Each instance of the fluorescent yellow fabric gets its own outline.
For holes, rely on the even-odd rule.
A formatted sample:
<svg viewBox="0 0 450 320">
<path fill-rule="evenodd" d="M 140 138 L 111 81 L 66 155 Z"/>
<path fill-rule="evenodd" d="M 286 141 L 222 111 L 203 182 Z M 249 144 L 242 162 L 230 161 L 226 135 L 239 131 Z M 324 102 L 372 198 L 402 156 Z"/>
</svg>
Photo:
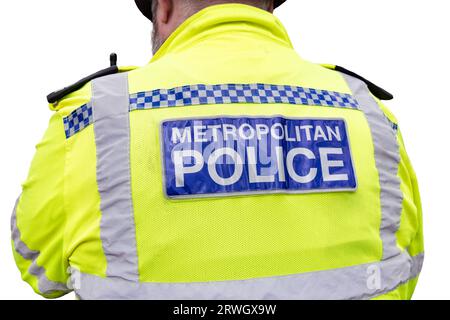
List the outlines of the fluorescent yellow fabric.
<svg viewBox="0 0 450 320">
<path fill-rule="evenodd" d="M 132 186 L 136 221 L 140 276 L 142 281 L 159 282 L 185 282 L 242 279 L 290 274 L 344 267 L 376 261 L 381 258 L 381 244 L 379 236 L 380 210 L 378 179 L 374 161 L 370 132 L 363 114 L 355 110 L 279 105 L 225 105 L 140 111 L 131 112 L 131 136 Z M 303 195 L 277 195 L 187 200 L 169 200 L 163 197 L 161 168 L 159 126 L 162 120 L 184 117 L 203 117 L 212 115 L 280 115 L 295 117 L 343 118 L 347 120 L 359 184 L 358 191 L 354 193 Z M 164 87 L 169 88 L 187 84 L 248 83 L 285 84 L 351 93 L 339 74 L 300 59 L 293 49 L 285 30 L 274 16 L 257 9 L 236 5 L 227 5 L 209 8 L 194 16 L 179 28 L 158 52 L 150 64 L 129 74 L 131 93 Z M 361 215 L 362 207 L 366 214 Z"/>
<path fill-rule="evenodd" d="M 418 183 L 416 175 L 406 151 L 401 133 L 399 133 L 398 138 L 400 145 L 400 150 L 401 160 L 399 168 L 399 174 L 402 183 L 401 187 L 404 196 L 403 203 L 403 208 L 400 227 L 397 233 L 398 244 L 403 250 L 407 250 L 413 256 L 424 252 L 423 225 L 422 209 Z"/>
<path fill-rule="evenodd" d="M 370 151 L 354 153 L 357 173 L 359 180 L 359 189 L 356 194 L 348 193 L 305 195 L 279 195 L 187 200 L 169 200 L 163 197 L 158 127 L 161 120 L 176 116 L 180 111 L 167 109 L 156 112 L 139 111 L 131 113 L 132 133 L 132 176 L 141 280 L 159 282 L 228 280 L 291 274 L 350 266 L 379 260 L 381 256 L 381 244 L 378 235 L 380 215 L 377 187 L 372 183 L 377 177 Z M 360 111 L 323 109 L 315 107 L 275 106 L 250 106 L 204 106 L 189 110 L 190 116 L 207 116 L 212 114 L 241 115 L 281 114 L 289 117 L 344 117 L 348 120 L 350 132 L 361 132 L 352 136 L 351 141 L 353 149 L 365 149 L 370 142 L 370 134 Z M 360 214 L 361 207 L 366 209 L 365 216 Z M 373 203 L 370 207 L 365 203 Z"/>
<path fill-rule="evenodd" d="M 65 203 L 66 211 L 71 213 L 67 220 L 71 227 L 66 229 L 66 248 L 71 265 L 81 271 L 100 276 L 104 276 L 106 271 L 106 259 L 103 253 L 102 243 L 100 239 L 100 221 L 101 217 L 100 206 L 100 196 L 99 196 L 96 178 L 96 150 L 93 126 L 90 126 L 80 135 L 75 139 L 71 139 L 67 140 L 67 154 L 66 173 L 65 177 L 66 181 L 66 190 Z"/>
<path fill-rule="evenodd" d="M 37 265 L 45 268 L 45 275 L 49 280 L 65 283 L 68 278 L 67 272 L 68 262 L 64 253 L 64 231 L 66 224 L 66 213 L 64 209 L 64 200 L 63 191 L 64 187 L 65 141 L 62 119 L 58 113 L 51 118 L 48 130 L 40 143 L 36 147 L 37 151 L 32 163 L 28 178 L 23 185 L 23 192 L 16 209 L 17 225 L 21 233 L 21 240 L 32 250 L 40 252 Z M 33 261 L 24 259 L 15 252 L 16 261 L 24 280 L 30 283 L 33 288 L 37 293 L 41 293 L 38 287 L 36 277 L 28 272 Z M 45 295 L 54 298 L 55 294 Z"/>
<path fill-rule="evenodd" d="M 145 282 L 201 282 L 247 279 L 295 274 L 340 268 L 379 261 L 382 257 L 380 193 L 379 179 L 374 157 L 374 148 L 369 126 L 363 113 L 357 110 L 309 106 L 236 104 L 136 111 L 130 112 L 131 148 L 131 185 L 134 209 L 140 281 Z M 159 130 L 161 121 L 186 117 L 219 116 L 263 116 L 282 115 L 286 117 L 339 118 L 347 121 L 358 185 L 357 192 L 286 195 L 268 195 L 186 200 L 170 200 L 164 197 Z M 129 93 L 194 84 L 261 83 L 300 86 L 352 94 L 346 83 L 339 73 L 302 60 L 295 52 L 284 28 L 273 15 L 252 7 L 240 5 L 219 5 L 204 10 L 184 22 L 161 48 L 147 66 L 129 71 Z M 90 100 L 90 86 L 88 85 L 51 108 L 57 111 L 49 130 L 46 147 L 39 148 L 19 205 L 18 222 L 24 240 L 31 248 L 42 252 L 40 263 L 47 271 L 49 279 L 56 281 L 67 281 L 66 267 L 70 264 L 82 272 L 104 277 L 107 268 L 100 235 L 100 200 L 96 179 L 96 152 L 93 125 L 66 140 L 61 118 Z M 401 146 L 401 162 L 399 170 L 404 198 L 401 225 L 397 234 L 399 247 L 414 255 L 423 252 L 420 200 L 415 176 L 399 135 Z M 390 294 L 395 298 L 409 298 L 415 285 L 405 285 Z M 17 261 L 25 279 L 35 287 L 33 280 L 26 274 L 27 264 L 18 257 Z M 395 118 L 382 106 L 389 118 L 395 123 Z"/>
<path fill-rule="evenodd" d="M 399 164 L 398 176 L 399 176 L 401 183 L 401 189 L 403 193 L 403 198 L 401 220 L 400 228 L 397 232 L 398 245 L 403 250 L 408 250 L 409 254 L 413 256 L 424 252 L 423 227 L 422 207 L 421 202 L 418 182 L 417 177 L 407 153 L 404 141 L 400 130 L 398 130 L 397 137 L 399 145 L 399 151 L 401 160 Z M 398 120 L 388 108 L 380 101 L 378 101 L 379 106 L 384 112 L 387 118 L 393 123 L 397 124 Z"/>
</svg>

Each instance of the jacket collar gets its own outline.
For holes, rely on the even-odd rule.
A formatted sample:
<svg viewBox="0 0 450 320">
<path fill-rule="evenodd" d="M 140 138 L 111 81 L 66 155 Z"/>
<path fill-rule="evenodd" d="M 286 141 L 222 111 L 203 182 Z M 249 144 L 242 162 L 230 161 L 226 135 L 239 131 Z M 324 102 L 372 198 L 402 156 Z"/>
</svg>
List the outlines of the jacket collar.
<svg viewBox="0 0 450 320">
<path fill-rule="evenodd" d="M 222 4 L 208 7 L 195 14 L 182 23 L 170 36 L 152 58 L 151 62 L 158 60 L 168 54 L 182 51 L 193 46 L 197 43 L 215 37 L 220 34 L 226 33 L 239 32 L 244 33 L 253 38 L 258 37 L 267 38 L 283 46 L 292 48 L 292 44 L 286 31 L 279 19 L 272 14 L 268 12 L 255 7 L 241 4 Z"/>
</svg>

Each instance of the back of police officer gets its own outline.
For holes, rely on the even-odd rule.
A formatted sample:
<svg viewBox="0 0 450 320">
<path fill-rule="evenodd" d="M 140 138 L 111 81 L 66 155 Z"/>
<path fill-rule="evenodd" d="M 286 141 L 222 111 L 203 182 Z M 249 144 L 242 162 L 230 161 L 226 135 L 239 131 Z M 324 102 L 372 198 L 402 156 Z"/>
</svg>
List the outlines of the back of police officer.
<svg viewBox="0 0 450 320">
<path fill-rule="evenodd" d="M 150 64 L 141 68 L 120 68 L 116 74 L 96 77 L 80 89 L 52 100 L 54 115 L 33 161 L 29 175 L 13 214 L 12 233 L 15 258 L 24 278 L 38 293 L 48 297 L 57 297 L 72 290 L 82 299 L 359 299 L 379 298 L 408 299 L 413 293 L 423 260 L 422 217 L 416 178 L 405 150 L 396 120 L 377 98 L 389 98 L 389 93 L 341 67 L 315 65 L 303 60 L 297 55 L 281 22 L 270 13 L 274 3 L 261 0 L 233 1 L 247 4 L 215 4 L 229 1 L 198 1 L 155 0 L 151 17 L 155 25 L 154 44 L 156 52 Z"/>
</svg>

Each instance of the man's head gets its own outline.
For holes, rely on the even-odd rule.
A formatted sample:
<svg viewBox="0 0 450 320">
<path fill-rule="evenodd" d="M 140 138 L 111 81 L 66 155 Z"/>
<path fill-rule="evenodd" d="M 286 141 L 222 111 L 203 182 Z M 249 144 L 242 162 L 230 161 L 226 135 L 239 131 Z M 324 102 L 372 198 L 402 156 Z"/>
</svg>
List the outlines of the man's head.
<svg viewBox="0 0 450 320">
<path fill-rule="evenodd" d="M 153 52 L 155 53 L 175 30 L 176 28 L 188 18 L 197 12 L 211 5 L 229 3 L 240 3 L 254 6 L 273 13 L 274 7 L 274 0 L 152 0 L 152 17 L 153 25 L 152 44 Z"/>
</svg>

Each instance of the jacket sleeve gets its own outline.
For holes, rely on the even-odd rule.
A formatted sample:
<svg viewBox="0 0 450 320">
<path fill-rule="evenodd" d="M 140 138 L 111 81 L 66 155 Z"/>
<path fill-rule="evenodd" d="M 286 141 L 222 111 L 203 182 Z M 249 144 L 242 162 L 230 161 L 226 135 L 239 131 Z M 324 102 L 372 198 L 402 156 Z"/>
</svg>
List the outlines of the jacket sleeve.
<svg viewBox="0 0 450 320">
<path fill-rule="evenodd" d="M 398 234 L 399 239 L 413 257 L 424 253 L 423 221 L 421 200 L 418 181 L 417 177 L 410 160 L 407 154 L 404 141 L 400 131 L 398 133 L 398 137 L 400 148 L 400 154 L 401 160 L 399 169 L 399 173 L 404 191 L 403 209 L 402 216 L 402 224 L 404 224 L 403 230 L 401 229 L 404 232 Z M 410 234 L 412 236 L 405 239 L 400 238 L 405 234 Z"/>
<path fill-rule="evenodd" d="M 62 296 L 70 291 L 67 284 L 68 278 L 68 264 L 64 255 L 64 231 L 65 223 L 64 200 L 65 135 L 63 121 L 59 114 L 55 113 L 51 119 L 49 126 L 41 142 L 37 145 L 35 155 L 31 165 L 28 177 L 22 187 L 22 193 L 16 203 L 11 220 L 12 242 L 15 261 L 22 275 L 22 279 L 31 285 L 35 292 L 47 298 L 54 298 Z"/>
<path fill-rule="evenodd" d="M 398 175 L 403 196 L 401 218 L 399 227 L 396 233 L 398 246 L 402 249 L 407 251 L 412 258 L 413 262 L 411 268 L 411 280 L 401 286 L 396 290 L 386 296 L 382 299 L 411 299 L 417 283 L 422 266 L 424 255 L 424 244 L 423 223 L 422 208 L 418 182 L 416 175 L 406 150 L 405 144 L 397 120 L 387 107 L 378 101 L 379 104 L 396 135 L 399 148 L 399 162 Z"/>
<path fill-rule="evenodd" d="M 398 244 L 409 251 L 410 255 L 414 257 L 424 253 L 423 223 L 421 199 L 417 177 L 406 150 L 405 144 L 396 118 L 385 105 L 379 102 L 379 104 L 389 122 L 390 122 L 396 134 L 399 147 L 400 160 L 398 173 L 401 183 L 401 187 L 403 195 L 402 215 L 400 227 L 397 233 Z"/>
</svg>

